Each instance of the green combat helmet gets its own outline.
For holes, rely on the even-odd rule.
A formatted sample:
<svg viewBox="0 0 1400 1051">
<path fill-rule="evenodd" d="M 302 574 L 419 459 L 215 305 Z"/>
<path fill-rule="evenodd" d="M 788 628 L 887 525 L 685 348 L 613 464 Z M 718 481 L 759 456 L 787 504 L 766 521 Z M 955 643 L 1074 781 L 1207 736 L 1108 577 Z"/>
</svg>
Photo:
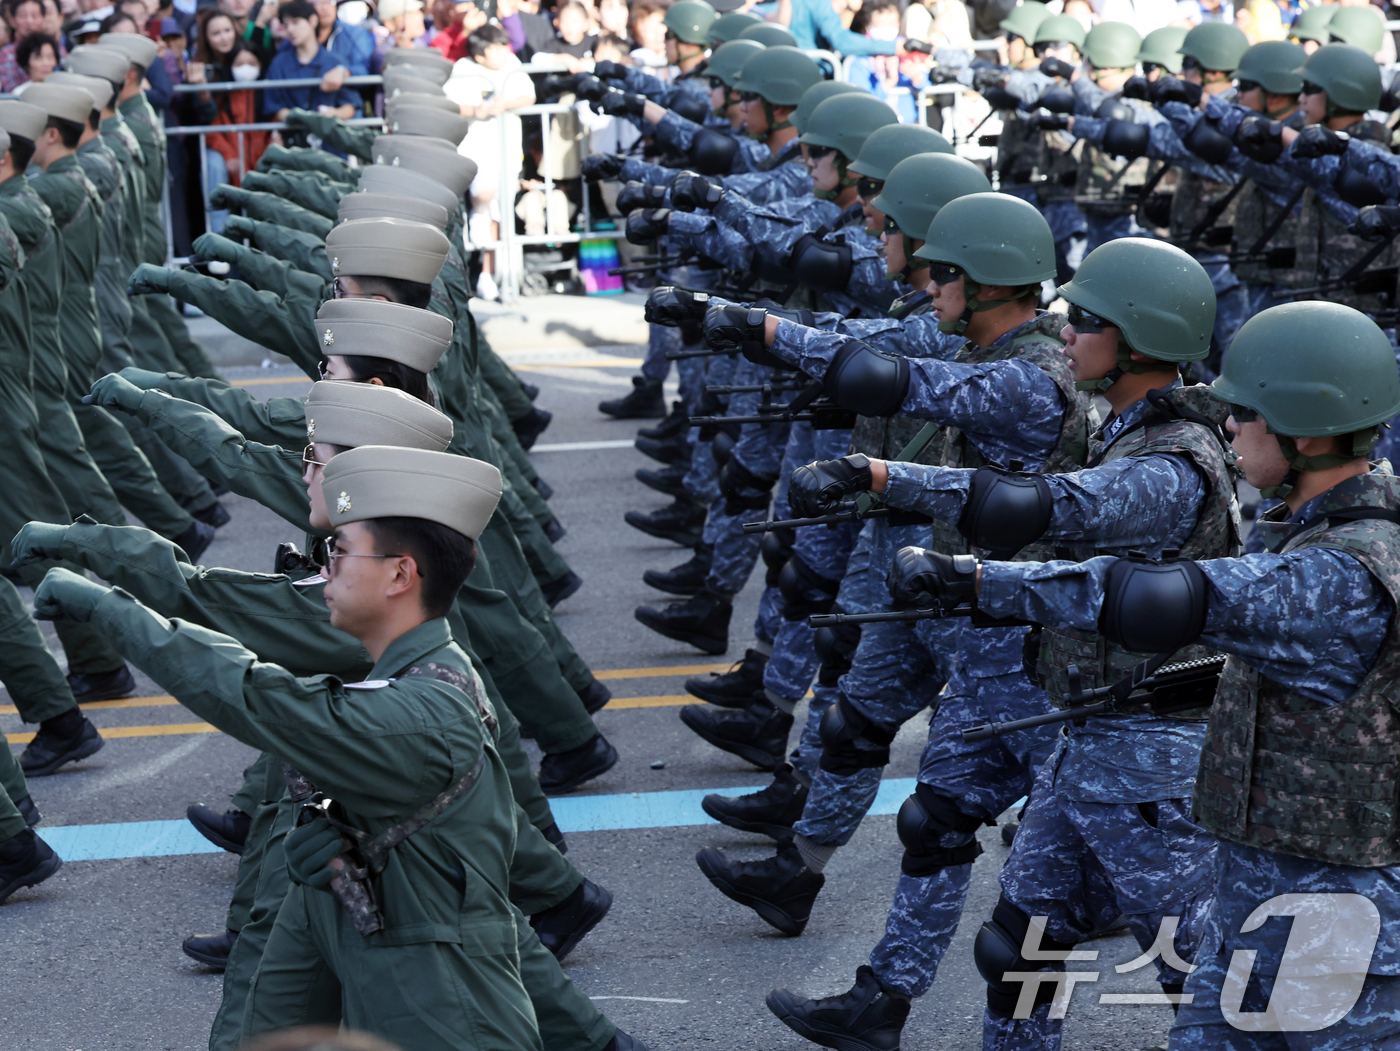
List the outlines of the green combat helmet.
<svg viewBox="0 0 1400 1051">
<path fill-rule="evenodd" d="M 706 76 L 719 82 L 726 87 L 732 88 L 745 62 L 764 49 L 762 45 L 754 41 L 739 41 L 735 40 L 719 45 L 711 54 L 704 70 Z"/>
<path fill-rule="evenodd" d="M 823 148 L 836 151 L 835 163 L 840 179 L 838 187 L 854 186 L 856 179 L 848 174 L 849 161 L 858 156 L 864 143 L 870 134 L 879 128 L 898 123 L 898 117 L 888 105 L 864 92 L 840 94 L 826 100 L 814 110 L 799 141 L 811 152 L 814 147 L 819 154 Z M 837 195 L 839 191 L 813 191 L 829 199 Z"/>
<path fill-rule="evenodd" d="M 953 154 L 955 150 L 945 137 L 923 124 L 892 124 L 877 129 L 868 136 L 855 159 L 848 164 L 850 169 L 862 176 L 881 181 L 886 180 L 894 166 L 907 158 L 926 153 Z"/>
<path fill-rule="evenodd" d="M 1267 93 L 1295 96 L 1301 91 L 1303 80 L 1300 70 L 1309 57 L 1300 45 L 1283 41 L 1265 41 L 1254 45 L 1245 52 L 1236 71 L 1236 80 L 1242 85 L 1246 82 L 1255 82 Z"/>
<path fill-rule="evenodd" d="M 1067 42 L 1073 45 L 1082 52 L 1086 36 L 1086 32 L 1080 22 L 1071 16 L 1063 15 L 1052 15 L 1040 23 L 1030 43 L 1034 44 Z"/>
<path fill-rule="evenodd" d="M 756 93 L 762 102 L 769 126 L 763 137 L 792 126 L 791 119 L 779 121 L 774 116 L 774 106 L 797 106 L 806 91 L 823 78 L 816 62 L 795 47 L 769 47 L 747 59 L 731 86 L 732 90 Z"/>
<path fill-rule="evenodd" d="M 871 202 L 871 206 L 882 212 L 897 226 L 902 237 L 906 264 L 904 273 L 887 275 L 892 279 L 907 278 L 909 270 L 928 267 L 928 260 L 915 254 L 913 241 L 927 231 L 940 210 L 952 200 L 971 194 L 989 193 L 993 190 L 986 176 L 978 166 L 965 159 L 954 156 L 950 151 L 939 153 L 926 152 L 906 157 L 889 171 L 880 194 Z M 893 129 L 882 129 L 874 135 L 886 134 Z M 910 128 L 914 126 L 901 125 L 895 127 Z"/>
<path fill-rule="evenodd" d="M 1373 57 L 1380 51 L 1384 41 L 1385 30 L 1384 17 L 1375 9 L 1368 5 L 1356 7 L 1340 7 L 1333 14 L 1326 28 L 1332 42 L 1346 43 L 1359 48 Z"/>
<path fill-rule="evenodd" d="M 763 21 L 760 17 L 749 12 L 740 12 L 736 11 L 719 16 L 710 27 L 709 40 L 713 47 L 736 39 L 746 29 Z"/>
<path fill-rule="evenodd" d="M 715 10 L 703 0 L 679 0 L 666 11 L 663 22 L 669 32 L 679 41 L 693 45 L 708 46 L 710 30 L 717 17 Z"/>
<path fill-rule="evenodd" d="M 833 80 L 822 80 L 808 88 L 802 95 L 796 109 L 790 118 L 793 126 L 801 133 L 805 132 L 807 121 L 818 106 L 829 98 L 839 94 L 860 93 L 862 89 L 848 82 Z"/>
<path fill-rule="evenodd" d="M 789 30 L 774 23 L 762 22 L 756 25 L 752 25 L 740 33 L 738 39 L 749 39 L 756 40 L 768 47 L 786 46 L 795 48 L 797 44 L 797 39 Z"/>
<path fill-rule="evenodd" d="M 1276 436 L 1292 468 L 1281 486 L 1262 492 L 1267 496 L 1287 496 L 1302 470 L 1323 470 L 1369 454 L 1379 435 L 1379 424 L 1400 414 L 1400 380 L 1389 340 L 1373 321 L 1353 308 L 1334 303 L 1317 301 L 1286 304 L 1267 309 L 1249 320 L 1239 330 L 1211 388 L 1213 394 L 1231 405 L 1236 422 L 1248 422 L 1256 413 Z M 1292 438 L 1352 434 L 1352 452 L 1302 456 Z"/>
<path fill-rule="evenodd" d="M 1216 297 L 1209 276 L 1199 262 L 1185 251 L 1158 240 L 1143 238 L 1123 238 L 1107 242 L 1088 254 L 1070 282 L 1056 291 L 1070 303 L 1119 329 L 1118 367 L 1101 379 L 1076 382 L 1076 389 L 1106 391 L 1125 373 L 1157 372 L 1159 365 L 1130 360 L 1132 350 L 1161 362 L 1183 362 L 1201 360 L 1208 356 L 1216 311 Z"/>
<path fill-rule="evenodd" d="M 1143 41 L 1138 32 L 1128 23 L 1108 21 L 1095 25 L 1085 37 L 1083 51 L 1084 56 L 1091 65 L 1099 69 L 1123 69 L 1135 67 Z"/>
<path fill-rule="evenodd" d="M 1379 68 L 1371 57 L 1359 48 L 1344 44 L 1328 44 L 1318 49 L 1301 68 L 1302 80 L 1320 87 L 1327 95 L 1327 115 L 1329 119 L 1339 112 L 1363 113 L 1379 106 L 1382 90 Z"/>
<path fill-rule="evenodd" d="M 1015 35 L 1029 42 L 1033 40 L 1038 26 L 1052 15 L 1044 4 L 1033 0 L 1026 0 L 1014 8 L 1000 24 L 1000 31 L 1007 35 Z"/>
<path fill-rule="evenodd" d="M 1335 3 L 1305 8 L 1288 31 L 1289 38 L 1300 41 L 1311 41 L 1323 44 L 1330 42 L 1328 26 L 1333 16 L 1340 8 Z"/>
<path fill-rule="evenodd" d="M 1137 57 L 1140 63 L 1160 66 L 1175 75 L 1179 75 L 1182 69 L 1182 57 L 1179 50 L 1189 32 L 1183 27 L 1168 26 L 1152 31 L 1144 38 Z"/>
<path fill-rule="evenodd" d="M 1056 274 L 1054 237 L 1047 222 L 1039 210 L 1027 202 L 1009 194 L 980 192 L 956 198 L 940 209 L 928 229 L 924 245 L 914 254 L 919 258 L 959 268 L 963 272 L 966 307 L 959 318 L 940 321 L 938 327 L 941 332 L 962 334 L 975 313 L 1003 306 L 1007 300 L 981 301 L 977 298 L 983 285 L 1007 286 L 1030 293 Z"/>
<path fill-rule="evenodd" d="M 1179 49 L 1181 55 L 1195 59 L 1203 70 L 1233 73 L 1250 45 L 1248 39 L 1242 30 L 1230 23 L 1217 22 L 1201 24 L 1189 30 Z"/>
</svg>

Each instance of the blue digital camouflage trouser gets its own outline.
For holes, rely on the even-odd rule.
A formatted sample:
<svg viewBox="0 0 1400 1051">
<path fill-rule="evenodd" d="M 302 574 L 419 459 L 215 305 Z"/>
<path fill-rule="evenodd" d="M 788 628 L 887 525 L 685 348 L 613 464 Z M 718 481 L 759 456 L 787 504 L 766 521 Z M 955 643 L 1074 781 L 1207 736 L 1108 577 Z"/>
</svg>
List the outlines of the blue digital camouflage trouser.
<svg viewBox="0 0 1400 1051">
<path fill-rule="evenodd" d="M 1057 279 L 1062 285 L 1070 280 L 1080 264 L 1086 251 L 1084 239 L 1087 227 L 1085 215 L 1072 200 L 1056 200 L 1038 206 L 1050 227 L 1055 242 Z"/>
<path fill-rule="evenodd" d="M 1045 917 L 1045 934 L 1061 943 L 1074 944 L 1106 929 L 1122 916 L 1145 954 L 1154 943 L 1165 919 L 1175 918 L 1174 952 L 1179 959 L 1190 964 L 1200 944 L 1215 883 L 1215 839 L 1191 820 L 1189 797 L 1131 804 L 1090 802 L 1069 798 L 1080 793 L 1058 777 L 1067 746 L 1063 736 L 1055 753 L 1040 769 L 999 882 L 1004 897 L 1030 917 Z M 1063 1021 L 1049 1018 L 1050 1004 L 1041 1004 L 1022 1020 L 984 1012 L 984 1051 L 1058 1051 Z M 1158 981 L 1173 985 L 1183 982 L 1184 974 L 1156 958 Z M 1074 964 L 1077 970 L 1093 970 L 1098 964 Z M 1044 970 L 1063 970 L 1065 965 L 1051 963 Z M 1125 747 L 1133 742 L 1124 734 Z"/>
<path fill-rule="evenodd" d="M 989 823 L 1029 792 L 1034 775 L 1055 747 L 1059 727 L 1039 727 L 976 743 L 963 743 L 960 730 L 974 725 L 1041 714 L 1051 709 L 1046 693 L 1028 680 L 1021 669 L 1022 628 L 966 631 L 962 648 L 980 662 L 975 669 L 960 661 L 931 721 L 917 780 L 935 788 L 939 795 L 955 802 L 959 812 Z M 882 985 L 910 996 L 921 996 L 930 988 L 962 915 L 973 865 L 969 863 L 945 866 L 927 877 L 902 873 L 886 922 L 885 935 L 871 953 L 870 964 Z M 944 848 L 963 847 L 975 841 L 975 834 L 955 831 L 942 834 L 937 844 Z"/>
<path fill-rule="evenodd" d="M 1085 213 L 1086 227 L 1084 252 L 1086 256 L 1100 246 L 1113 240 L 1129 237 L 1151 236 L 1136 223 L 1135 215 L 1131 212 L 1119 215 L 1113 214 L 1100 214 L 1090 211 Z"/>
<path fill-rule="evenodd" d="M 729 383 L 735 366 L 735 359 L 731 356 L 709 357 L 682 359 L 677 363 L 680 376 L 680 393 L 686 409 L 695 415 L 706 385 L 723 385 Z M 719 495 L 717 477 L 718 467 L 714 458 L 711 438 L 701 439 L 701 427 L 690 427 L 686 436 L 691 448 L 691 464 L 682 482 L 687 494 L 694 502 L 707 506 Z"/>
<path fill-rule="evenodd" d="M 679 351 L 683 344 L 679 328 L 650 323 L 649 328 L 648 348 L 640 370 L 642 375 L 648 379 L 658 382 L 664 382 L 669 375 L 672 361 L 667 355 L 673 351 Z"/>
<path fill-rule="evenodd" d="M 1400 1049 L 1400 962 L 1396 957 L 1396 910 L 1400 900 L 1400 873 L 1395 869 L 1366 869 L 1315 861 L 1222 841 L 1215 857 L 1216 896 L 1209 909 L 1194 971 L 1185 983 L 1191 1002 L 1183 1003 L 1171 1035 L 1172 1051 L 1347 1051 L 1353 1048 Z M 1311 997 L 1326 1001 L 1331 982 L 1316 975 L 1333 967 L 1334 973 L 1369 971 L 1351 1009 L 1338 1021 L 1323 1026 L 1338 1010 L 1317 1012 Z M 1333 896 L 1360 897 L 1374 909 L 1381 936 L 1378 943 L 1363 922 L 1330 913 Z M 1231 1025 L 1221 1007 L 1222 999 L 1230 1016 L 1246 1027 L 1253 1021 L 1249 1016 L 1274 1008 L 1272 1031 L 1252 1032 Z M 1251 913 L 1280 895 L 1317 897 L 1268 909 L 1269 918 L 1260 924 L 1247 925 Z M 1226 978 L 1238 953 L 1252 953 L 1254 958 L 1241 957 L 1235 982 Z M 1281 966 L 1289 942 L 1296 962 L 1285 971 Z M 1310 913 L 1319 920 L 1315 924 L 1304 918 Z"/>
</svg>

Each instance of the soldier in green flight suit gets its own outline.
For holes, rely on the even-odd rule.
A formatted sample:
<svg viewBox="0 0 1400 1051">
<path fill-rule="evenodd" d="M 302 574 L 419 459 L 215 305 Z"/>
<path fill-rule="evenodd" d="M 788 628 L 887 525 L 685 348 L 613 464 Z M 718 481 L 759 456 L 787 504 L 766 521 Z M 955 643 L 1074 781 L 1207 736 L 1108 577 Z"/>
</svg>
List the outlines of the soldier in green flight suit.
<svg viewBox="0 0 1400 1051">
<path fill-rule="evenodd" d="M 509 874 L 517 830 L 507 772 L 491 736 L 496 721 L 468 658 L 453 642 L 446 614 L 474 562 L 474 543 L 500 496 L 499 471 L 479 461 L 428 451 L 369 446 L 343 453 L 325 473 L 334 536 L 324 593 L 332 624 L 358 639 L 375 662 L 368 680 L 348 684 L 332 674 L 300 678 L 282 667 L 264 663 L 232 637 L 161 617 L 119 589 L 108 589 L 62 570 L 52 571 L 35 594 L 39 616 L 92 622 L 194 712 L 254 747 L 275 752 L 287 761 L 289 791 L 306 802 L 285 847 L 293 880 L 253 985 L 245 1018 L 245 1035 L 317 1021 L 361 1028 L 416 1049 L 542 1049 L 534 1011 L 521 982 L 516 914 L 509 901 Z"/>
</svg>

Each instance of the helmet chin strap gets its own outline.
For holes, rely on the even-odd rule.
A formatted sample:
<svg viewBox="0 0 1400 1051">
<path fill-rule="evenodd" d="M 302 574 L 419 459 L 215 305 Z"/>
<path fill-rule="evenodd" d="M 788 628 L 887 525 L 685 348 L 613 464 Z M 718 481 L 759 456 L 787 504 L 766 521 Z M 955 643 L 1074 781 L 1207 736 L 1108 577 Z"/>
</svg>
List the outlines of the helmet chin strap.
<svg viewBox="0 0 1400 1051">
<path fill-rule="evenodd" d="M 834 200 L 847 188 L 856 185 L 858 179 L 848 174 L 848 160 L 838 151 L 833 151 L 834 163 L 838 176 L 837 187 L 833 190 L 813 190 L 814 196 L 826 200 Z"/>
<path fill-rule="evenodd" d="M 1302 472 L 1324 470 L 1345 465 L 1369 454 L 1379 437 L 1379 425 L 1351 433 L 1352 449 L 1350 454 L 1338 453 L 1326 453 L 1308 456 L 1299 452 L 1294 438 L 1275 434 L 1279 445 L 1290 466 L 1280 485 L 1261 488 L 1259 493 L 1266 498 L 1285 498 L 1294 490 Z"/>
<path fill-rule="evenodd" d="M 1163 371 L 1163 365 L 1170 366 L 1177 363 L 1165 362 L 1160 359 L 1150 359 L 1146 361 L 1135 361 L 1131 359 L 1132 350 L 1123 343 L 1120 334 L 1120 340 L 1116 366 L 1101 378 L 1075 381 L 1074 387 L 1077 391 L 1086 392 L 1105 393 L 1126 374 L 1142 374 Z"/>
<path fill-rule="evenodd" d="M 939 321 L 938 326 L 939 331 L 945 334 L 963 335 L 974 314 L 991 310 L 1012 303 L 1028 290 L 1039 286 L 1025 286 L 1019 291 L 1013 288 L 1013 294 L 1005 298 L 984 301 L 980 299 L 981 285 L 967 277 L 964 277 L 965 308 L 956 321 Z"/>
<path fill-rule="evenodd" d="M 740 101 L 737 93 L 733 92 L 730 87 L 724 86 L 724 103 L 718 108 L 712 107 L 712 112 L 714 116 L 721 118 L 725 118 L 729 108 Z"/>
<path fill-rule="evenodd" d="M 915 270 L 928 269 L 931 265 L 931 261 L 914 255 L 913 239 L 901 231 L 901 236 L 906 263 L 904 267 L 894 272 L 887 271 L 886 278 L 892 281 L 899 280 L 908 284 Z"/>
<path fill-rule="evenodd" d="M 757 141 L 764 141 L 775 133 L 793 127 L 790 120 L 776 121 L 773 106 L 766 98 L 760 98 L 765 113 L 767 124 L 766 130 L 762 134 L 747 133 L 749 137 Z"/>
</svg>

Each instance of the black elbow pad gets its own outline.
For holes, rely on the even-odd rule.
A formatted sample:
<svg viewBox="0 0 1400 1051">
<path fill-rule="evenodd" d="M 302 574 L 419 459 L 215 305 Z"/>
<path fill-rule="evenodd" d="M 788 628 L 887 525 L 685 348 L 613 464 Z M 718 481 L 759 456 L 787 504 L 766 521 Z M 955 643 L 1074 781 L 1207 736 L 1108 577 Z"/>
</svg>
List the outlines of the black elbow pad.
<svg viewBox="0 0 1400 1051">
<path fill-rule="evenodd" d="M 689 167 L 703 175 L 720 175 L 729 174 L 732 170 L 734 158 L 738 150 L 737 139 L 708 128 L 702 128 L 695 136 L 692 143 Z"/>
<path fill-rule="evenodd" d="M 1046 90 L 1037 103 L 1038 107 L 1057 114 L 1073 114 L 1075 107 L 1075 98 L 1071 89 L 1064 86 L 1053 86 Z"/>
<path fill-rule="evenodd" d="M 964 511 L 958 523 L 958 530 L 973 546 L 990 550 L 993 558 L 1002 559 L 1009 557 L 1040 538 L 1048 527 L 1052 511 L 1052 498 L 1048 482 L 1041 475 L 1008 471 L 1000 467 L 983 466 L 973 474 Z"/>
<path fill-rule="evenodd" d="M 858 340 L 850 340 L 836 352 L 824 378 L 825 394 L 843 408 L 864 416 L 877 417 L 895 415 L 899 410 L 907 392 L 910 380 L 908 360 L 903 357 L 887 355 Z"/>
<path fill-rule="evenodd" d="M 1388 203 L 1385 194 L 1365 175 L 1350 169 L 1344 169 L 1334 184 L 1338 194 L 1343 200 L 1357 208 Z"/>
<path fill-rule="evenodd" d="M 702 124 L 710 112 L 708 101 L 686 91 L 676 91 L 669 102 L 669 108 L 679 116 L 697 124 Z"/>
<path fill-rule="evenodd" d="M 1203 119 L 1197 122 L 1184 139 L 1183 144 L 1196 155 L 1211 164 L 1220 164 L 1228 159 L 1234 145 L 1230 138 L 1220 132 L 1213 122 Z"/>
<path fill-rule="evenodd" d="M 833 243 L 824 241 L 814 234 L 807 233 L 796 242 L 789 260 L 789 267 L 795 279 L 805 287 L 822 294 L 844 289 L 849 283 L 853 266 L 851 248 L 846 243 Z"/>
<path fill-rule="evenodd" d="M 1097 108 L 1094 114 L 1096 118 L 1109 121 L 1114 120 L 1132 122 L 1134 118 L 1134 110 L 1120 99 L 1108 97 Z"/>
<path fill-rule="evenodd" d="M 1147 125 L 1119 119 L 1111 119 L 1106 126 L 1102 146 L 1103 150 L 1107 153 L 1130 160 L 1134 160 L 1145 155 L 1149 144 L 1150 130 Z"/>
<path fill-rule="evenodd" d="M 1199 566 L 1191 560 L 1160 562 L 1131 557 L 1118 559 L 1108 570 L 1099 630 L 1108 639 L 1133 652 L 1171 653 L 1198 639 L 1204 629 L 1207 597 L 1207 580 Z"/>
</svg>

